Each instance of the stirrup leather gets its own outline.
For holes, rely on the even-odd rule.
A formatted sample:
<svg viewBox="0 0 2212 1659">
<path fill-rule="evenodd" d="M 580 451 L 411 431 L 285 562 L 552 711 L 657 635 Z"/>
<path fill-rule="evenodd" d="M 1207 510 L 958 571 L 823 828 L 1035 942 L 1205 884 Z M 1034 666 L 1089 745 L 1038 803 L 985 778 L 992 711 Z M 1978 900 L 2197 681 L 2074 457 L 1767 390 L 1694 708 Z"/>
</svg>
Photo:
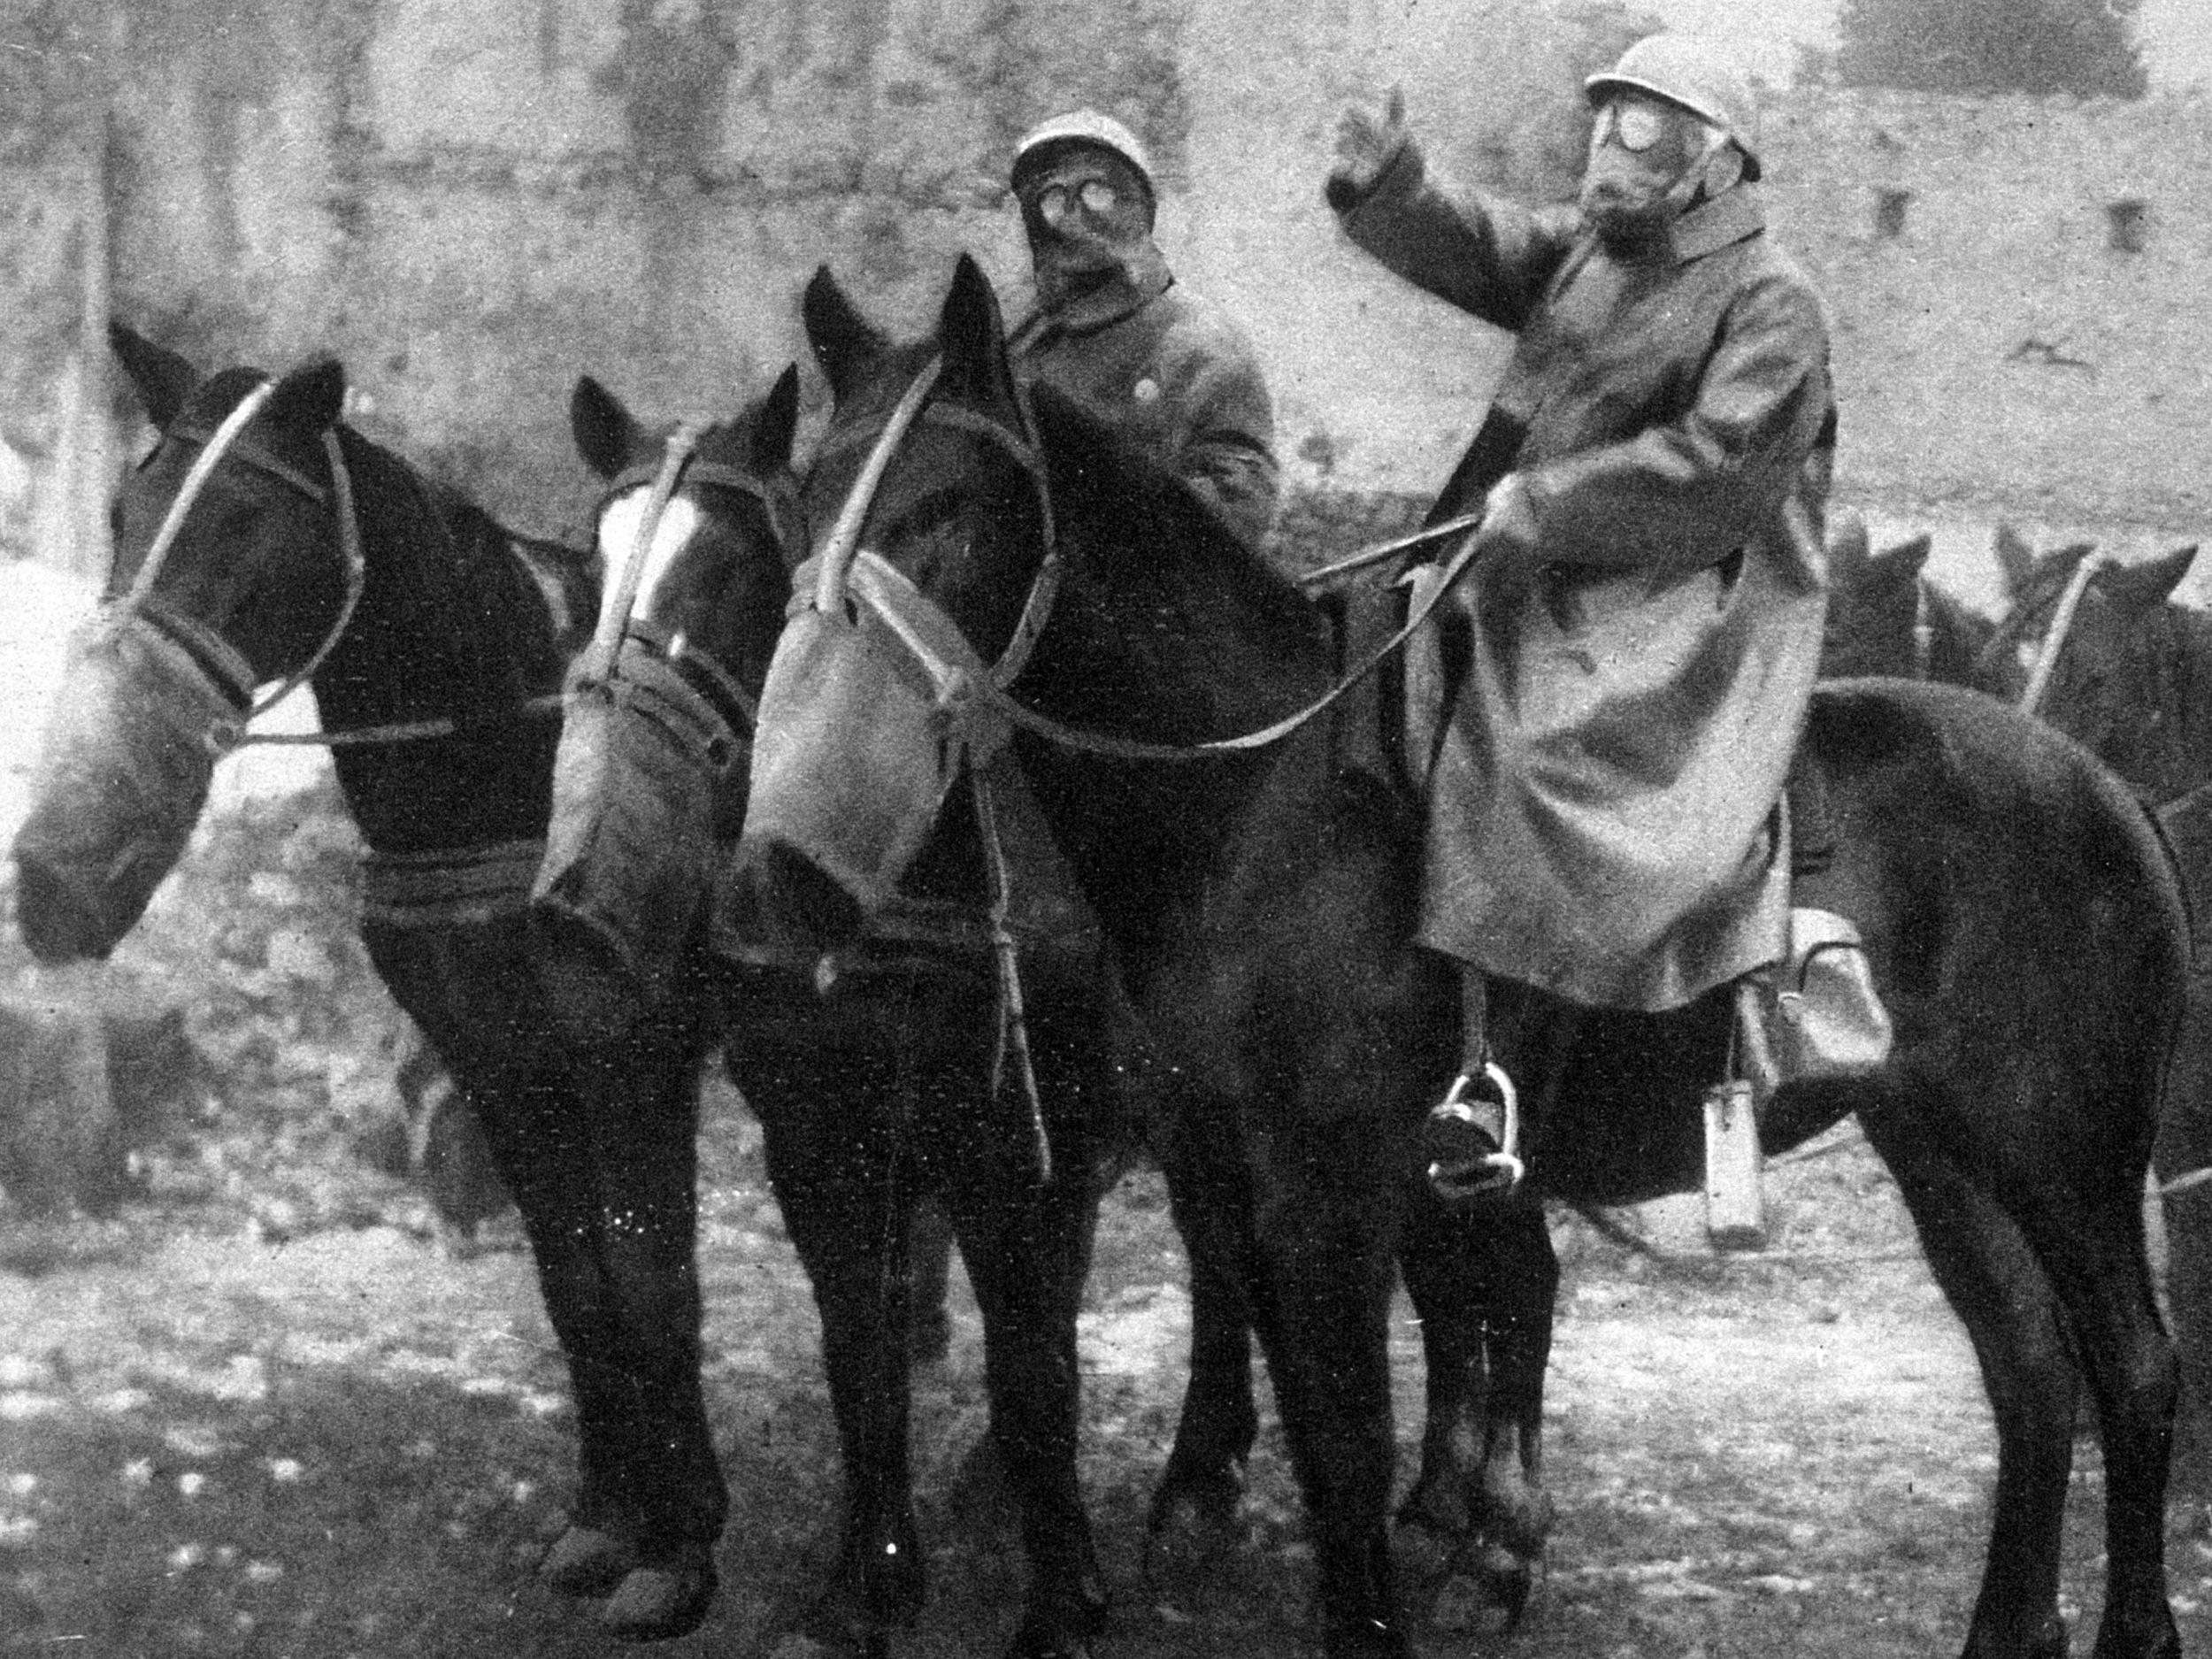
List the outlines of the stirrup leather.
<svg viewBox="0 0 2212 1659">
<path fill-rule="evenodd" d="M 1440 1159 L 1430 1162 L 1426 1176 L 1432 1186 L 1448 1196 L 1469 1197 L 1487 1194 L 1509 1194 L 1519 1188 L 1526 1171 L 1518 1152 L 1520 1141 L 1520 1117 L 1517 1088 L 1508 1073 L 1494 1061 L 1486 1061 L 1479 1076 L 1495 1091 L 1502 1108 L 1502 1122 L 1498 1150 L 1481 1156 L 1476 1165 L 1483 1173 L 1470 1180 L 1463 1171 L 1448 1168 Z M 1430 1118 L 1476 1125 L 1475 1112 L 1467 1097 L 1477 1080 L 1477 1073 L 1463 1072 L 1454 1080 L 1444 1099 L 1430 1110 Z"/>
</svg>

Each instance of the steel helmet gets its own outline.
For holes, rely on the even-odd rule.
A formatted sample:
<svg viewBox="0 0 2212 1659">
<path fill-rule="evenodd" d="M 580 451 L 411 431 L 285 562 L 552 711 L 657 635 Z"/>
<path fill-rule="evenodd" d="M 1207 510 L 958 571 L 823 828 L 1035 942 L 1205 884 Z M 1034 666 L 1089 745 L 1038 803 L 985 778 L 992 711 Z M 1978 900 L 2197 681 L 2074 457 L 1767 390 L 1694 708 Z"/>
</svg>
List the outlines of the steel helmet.
<svg viewBox="0 0 2212 1659">
<path fill-rule="evenodd" d="M 1054 150 L 1068 147 L 1086 146 L 1106 150 L 1133 167 L 1144 188 L 1148 210 L 1156 211 L 1156 189 L 1148 156 L 1140 140 L 1123 123 L 1095 111 L 1083 109 L 1048 119 L 1024 135 L 1017 145 L 1010 173 L 1016 185 L 1030 167 L 1041 165 Z"/>
<path fill-rule="evenodd" d="M 1585 83 L 1586 99 L 1594 106 L 1618 90 L 1640 91 L 1686 109 L 1719 128 L 1745 156 L 1744 178 L 1756 180 L 1762 173 L 1758 150 L 1756 107 L 1748 79 L 1720 47 L 1692 35 L 1663 33 L 1647 36 L 1629 46 L 1611 70 L 1588 78 Z"/>
</svg>

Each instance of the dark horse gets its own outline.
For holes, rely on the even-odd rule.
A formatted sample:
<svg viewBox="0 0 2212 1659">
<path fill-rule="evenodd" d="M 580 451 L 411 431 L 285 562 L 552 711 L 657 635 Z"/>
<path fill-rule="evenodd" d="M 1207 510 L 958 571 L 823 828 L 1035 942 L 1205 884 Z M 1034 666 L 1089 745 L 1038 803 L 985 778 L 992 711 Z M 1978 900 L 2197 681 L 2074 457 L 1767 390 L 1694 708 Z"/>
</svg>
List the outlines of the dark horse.
<svg viewBox="0 0 2212 1659">
<path fill-rule="evenodd" d="M 1025 1659 L 1086 1654 L 1104 1615 L 1100 1576 L 1077 1486 L 1077 1294 L 1115 1114 L 1107 1008 L 1098 937 L 1076 902 L 1053 904 L 1048 843 L 999 795 L 987 834 L 972 811 L 955 812 L 923 850 L 890 918 L 841 950 L 791 956 L 764 948 L 737 917 L 710 927 L 714 886 L 743 815 L 753 703 L 779 634 L 818 496 L 795 497 L 788 470 L 797 377 L 789 372 L 764 411 L 664 443 L 593 380 L 580 381 L 571 411 L 580 453 L 610 486 L 598 521 L 608 568 L 635 574 L 611 586 L 600 645 L 579 664 L 555 772 L 553 831 L 534 908 L 546 977 L 579 1028 L 628 1020 L 691 984 L 707 987 L 729 1073 L 763 1123 L 768 1176 L 819 1308 L 826 1371 L 848 1480 L 842 1543 L 828 1584 L 800 1617 L 803 1633 L 841 1653 L 872 1653 L 919 1610 L 926 1569 L 910 1484 L 910 1217 L 918 1194 L 936 1194 L 949 1211 L 983 1319 L 993 1433 L 1019 1502 L 1032 1583 L 1010 1654 Z M 1002 1020 L 1000 938 L 1018 949 L 1019 1027 Z M 933 509 L 919 501 L 900 531 L 912 532 Z"/>
<path fill-rule="evenodd" d="M 1392 1445 L 1386 1355 L 1387 1292 L 1402 1233 L 1428 1235 L 1446 1265 L 1429 1298 L 1479 1328 L 1492 1386 L 1478 1488 L 1536 1480 L 1538 1410 L 1556 1274 L 1538 1195 L 1619 1202 L 1694 1186 L 1702 1169 L 1697 1101 L 1724 1064 L 1730 998 L 1717 994 L 1665 1018 L 1538 1009 L 1514 1069 L 1532 1085 L 1529 1187 L 1519 1202 L 1451 1211 L 1420 1196 L 1421 1122 L 1452 1069 L 1458 1019 L 1448 975 L 1413 949 L 1420 808 L 1386 769 L 1331 770 L 1326 736 L 1310 725 L 1266 748 L 1167 761 L 1153 750 L 1264 726 L 1321 686 L 1333 652 L 1314 612 L 1080 409 L 1014 387 L 988 283 L 963 260 L 933 340 L 891 349 L 818 295 L 809 319 L 840 396 L 830 442 L 879 434 L 880 488 L 931 504 L 929 537 L 886 533 L 798 572 L 801 593 L 764 689 L 748 812 L 746 866 L 759 903 L 797 933 L 833 940 L 856 926 L 966 759 L 989 753 L 1004 732 L 1110 937 L 1173 1094 L 1158 1144 L 1192 1251 L 1232 1265 L 1263 1344 L 1314 1533 L 1325 1647 L 1333 1656 L 1409 1655 L 1386 1546 Z M 2139 1213 L 2164 1050 L 2181 998 L 2186 926 L 2167 862 L 2140 809 L 2083 750 L 1982 695 L 1910 682 L 1847 680 L 1818 695 L 1806 740 L 1842 828 L 1824 899 L 1859 922 L 1901 1037 L 1878 1074 L 1782 1088 L 1761 1125 L 1773 1149 L 1855 1113 L 1901 1184 L 1936 1279 L 1967 1325 L 1984 1370 L 2000 1438 L 1993 1535 L 1964 1651 L 1978 1659 L 2051 1659 L 2065 1647 L 2057 1581 L 2080 1353 L 2104 1433 L 2108 1571 L 2101 1659 L 2179 1651 L 2163 1583 L 2163 1508 L 2175 1363 L 2154 1303 Z M 955 695 L 917 698 L 911 646 L 951 626 L 972 653 Z M 919 405 L 935 442 L 910 449 L 898 432 Z M 972 665 L 998 666 L 1012 695 L 994 695 Z"/>
<path fill-rule="evenodd" d="M 565 1046 L 531 968 L 524 902 L 545 837 L 558 719 L 531 702 L 559 689 L 576 620 L 595 609 L 596 575 L 574 556 L 520 543 L 475 507 L 340 423 L 343 371 L 324 363 L 279 380 L 234 368 L 202 381 L 185 360 L 118 326 L 112 340 L 163 437 L 114 502 L 117 553 L 103 605 L 78 639 L 46 738 L 35 805 L 15 843 L 19 925 L 33 952 L 47 963 L 104 956 L 136 921 L 204 809 L 214 756 L 243 726 L 257 685 L 311 680 L 344 795 L 366 844 L 364 940 L 378 973 L 438 1050 L 478 1113 L 526 1224 L 546 1306 L 567 1360 L 578 1414 L 580 1484 L 571 1527 L 543 1567 L 557 1591 L 610 1595 L 600 1617 L 626 1638 L 671 1636 L 698 1623 L 714 1587 L 711 1555 L 727 1506 L 701 1394 L 701 1312 L 695 1260 L 696 1017 L 674 1000 L 614 1043 Z M 264 397 L 173 526 L 171 508 L 224 423 L 250 396 Z M 148 568 L 165 527 L 174 538 Z"/>
</svg>

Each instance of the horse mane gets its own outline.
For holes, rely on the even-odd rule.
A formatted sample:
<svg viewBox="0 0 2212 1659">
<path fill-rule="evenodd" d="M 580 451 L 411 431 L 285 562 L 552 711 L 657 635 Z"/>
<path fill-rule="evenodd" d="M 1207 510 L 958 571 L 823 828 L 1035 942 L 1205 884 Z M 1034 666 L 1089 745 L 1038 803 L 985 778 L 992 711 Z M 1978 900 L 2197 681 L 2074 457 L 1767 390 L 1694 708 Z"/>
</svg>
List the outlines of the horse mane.
<svg viewBox="0 0 2212 1659">
<path fill-rule="evenodd" d="M 427 476 L 411 462 L 346 426 L 338 429 L 365 544 L 395 603 L 393 620 L 401 637 L 387 645 L 421 678 L 416 693 L 467 709 L 494 708 L 557 687 L 567 664 L 564 624 L 523 561 L 516 537 L 457 488 Z"/>
<path fill-rule="evenodd" d="M 1071 578 L 1090 579 L 1102 605 L 1120 612 L 1117 643 L 1140 658 L 1138 672 L 1156 686 L 1187 688 L 1203 735 L 1227 735 L 1226 723 L 1261 723 L 1314 695 L 1328 675 L 1330 649 L 1325 614 L 1297 586 L 1227 526 L 1190 483 L 1138 449 L 1094 411 L 1048 383 L 1028 388 Z"/>
</svg>

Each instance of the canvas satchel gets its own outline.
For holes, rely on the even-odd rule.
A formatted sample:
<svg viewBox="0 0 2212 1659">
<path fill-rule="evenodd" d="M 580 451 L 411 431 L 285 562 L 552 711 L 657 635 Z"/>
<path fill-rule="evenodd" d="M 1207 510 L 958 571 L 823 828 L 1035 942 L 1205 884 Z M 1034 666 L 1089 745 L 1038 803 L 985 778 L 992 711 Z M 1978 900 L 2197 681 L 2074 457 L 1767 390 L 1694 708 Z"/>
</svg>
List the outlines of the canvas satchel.
<svg viewBox="0 0 2212 1659">
<path fill-rule="evenodd" d="M 1861 1074 L 1878 1069 L 1888 1058 L 1895 1041 L 1893 1024 L 1875 987 L 1870 960 L 1855 925 L 1840 915 L 1823 910 L 1798 908 L 1790 912 L 1789 953 L 1768 983 L 1766 995 L 1757 999 L 1763 1028 L 1746 1045 L 1752 1056 L 1770 1060 L 1773 1079 L 1759 1079 L 1763 1092 L 1789 1080 Z"/>
</svg>

